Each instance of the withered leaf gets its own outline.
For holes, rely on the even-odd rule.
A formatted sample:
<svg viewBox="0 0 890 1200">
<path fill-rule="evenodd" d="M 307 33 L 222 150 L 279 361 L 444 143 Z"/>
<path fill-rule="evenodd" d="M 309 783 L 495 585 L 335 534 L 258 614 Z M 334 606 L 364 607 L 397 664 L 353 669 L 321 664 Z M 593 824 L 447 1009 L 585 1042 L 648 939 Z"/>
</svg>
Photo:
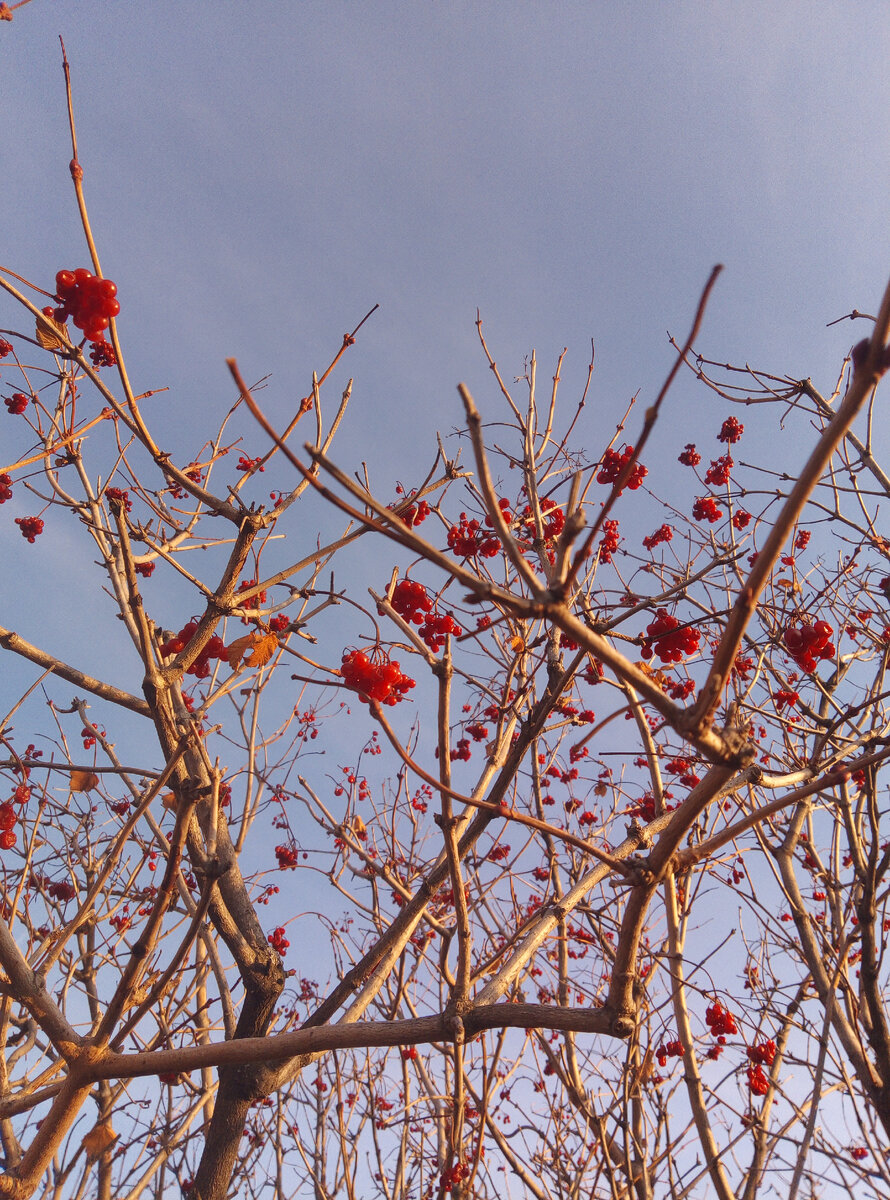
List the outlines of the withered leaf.
<svg viewBox="0 0 890 1200">
<path fill-rule="evenodd" d="M 81 769 L 77 769 L 71 772 L 69 787 L 69 792 L 87 792 L 98 786 L 99 782 L 99 777 L 96 773 Z"/>
<path fill-rule="evenodd" d="M 91 1158 L 98 1158 L 116 1140 L 118 1135 L 114 1131 L 109 1120 L 98 1122 L 84 1137 L 82 1141 L 82 1147 Z"/>
<path fill-rule="evenodd" d="M 229 664 L 234 670 L 238 670 L 240 666 L 261 667 L 270 661 L 278 646 L 278 640 L 275 634 L 264 634 L 257 632 L 251 632 L 232 643 L 228 648 L 228 658 Z"/>
<path fill-rule="evenodd" d="M 44 319 L 51 328 L 58 331 L 58 335 L 50 332 L 42 320 L 36 320 L 36 339 L 41 347 L 48 350 L 67 350 L 69 342 L 67 328 L 65 324 L 57 322 L 54 318 L 45 315 Z"/>
</svg>

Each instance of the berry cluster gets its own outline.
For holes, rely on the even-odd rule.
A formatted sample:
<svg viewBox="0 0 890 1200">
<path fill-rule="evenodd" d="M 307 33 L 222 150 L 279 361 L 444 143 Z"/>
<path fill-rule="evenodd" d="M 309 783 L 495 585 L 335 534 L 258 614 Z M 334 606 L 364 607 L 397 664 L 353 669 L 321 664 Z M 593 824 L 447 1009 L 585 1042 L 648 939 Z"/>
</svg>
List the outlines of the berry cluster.
<svg viewBox="0 0 890 1200">
<path fill-rule="evenodd" d="M 693 519 L 698 521 L 702 520 L 706 520 L 711 523 L 719 521 L 723 517 L 723 512 L 719 507 L 713 497 L 708 496 L 706 497 L 697 497 L 694 503 L 692 513 Z"/>
<path fill-rule="evenodd" d="M 634 445 L 625 445 L 621 450 L 607 449 L 604 453 L 596 479 L 599 484 L 614 484 L 630 461 L 634 453 Z M 636 463 L 625 486 L 631 490 L 638 490 L 649 471 L 641 463 Z"/>
<path fill-rule="evenodd" d="M 4 402 L 10 415 L 20 415 L 25 412 L 28 406 L 29 400 L 28 396 L 22 393 L 14 393 L 10 398 L 4 398 Z"/>
<path fill-rule="evenodd" d="M 25 517 L 15 519 L 15 523 L 20 527 L 20 531 L 22 535 L 29 543 L 33 544 L 38 536 L 44 531 L 44 523 L 42 519 L 38 517 Z"/>
<path fill-rule="evenodd" d="M 463 632 L 462 627 L 457 624 L 451 614 L 442 614 L 432 613 L 424 621 L 418 631 L 421 638 L 434 653 L 439 653 L 448 635 L 461 636 Z"/>
<path fill-rule="evenodd" d="M 451 527 L 448 532 L 447 541 L 449 549 L 458 557 L 464 558 L 475 556 L 486 558 L 495 556 L 499 551 L 501 544 L 498 538 L 484 531 L 478 519 L 470 519 L 462 511 L 458 524 Z"/>
<path fill-rule="evenodd" d="M 16 815 L 11 802 L 8 801 L 0 804 L 0 849 L 11 849 L 16 843 L 16 835 L 14 831 L 16 820 Z"/>
<path fill-rule="evenodd" d="M 647 626 L 646 632 L 647 636 L 641 650 L 641 656 L 648 660 L 655 652 L 662 662 L 679 663 L 685 655 L 693 654 L 698 650 L 700 638 L 699 630 L 688 626 L 681 628 L 679 620 L 664 609 L 658 609 L 656 615 L 656 619 Z"/>
<path fill-rule="evenodd" d="M 290 941 L 286 938 L 284 927 L 276 927 L 268 937 L 269 944 L 283 957 L 290 945 Z"/>
<path fill-rule="evenodd" d="M 344 651 L 341 663 L 341 675 L 347 687 L 357 692 L 360 698 L 366 701 L 372 700 L 391 706 L 399 702 L 409 690 L 415 686 L 415 681 L 402 674 L 399 662 L 389 660 L 388 656 L 378 650 L 371 659 L 360 650 Z"/>
<path fill-rule="evenodd" d="M 769 1082 L 763 1071 L 762 1067 L 759 1063 L 755 1066 L 749 1066 L 746 1073 L 750 1090 L 754 1095 L 761 1096 L 765 1095 L 769 1089 Z"/>
<path fill-rule="evenodd" d="M 199 679 L 206 679 L 210 673 L 210 659 L 228 661 L 228 650 L 219 635 L 214 635 L 209 640 L 196 659 L 187 669 L 186 674 L 192 675 Z M 159 653 L 163 657 L 179 654 L 184 650 L 197 630 L 199 622 L 191 620 L 172 638 L 159 647 Z"/>
<path fill-rule="evenodd" d="M 735 444 L 740 440 L 744 430 L 744 425 L 738 421 L 735 417 L 731 416 L 724 420 L 717 438 L 718 441 L 729 444 Z"/>
<path fill-rule="evenodd" d="M 665 523 L 658 529 L 648 536 L 643 539 L 643 545 L 648 550 L 652 550 L 659 544 L 671 541 L 673 533 L 672 527 Z"/>
<path fill-rule="evenodd" d="M 433 602 L 422 583 L 408 579 L 402 579 L 397 584 L 393 591 L 391 602 L 393 609 L 407 621 L 420 625 L 427 619 L 426 615 L 433 611 Z"/>
<path fill-rule="evenodd" d="M 413 504 L 403 511 L 396 514 L 401 521 L 410 528 L 421 524 L 431 512 L 430 506 L 425 500 L 421 500 L 417 504 Z"/>
<path fill-rule="evenodd" d="M 729 481 L 731 469 L 735 465 L 731 455 L 727 454 L 715 460 L 712 460 L 709 468 L 705 476 L 705 483 L 709 485 L 720 486 L 726 485 Z"/>
<path fill-rule="evenodd" d="M 747 1056 L 752 1063 L 770 1066 L 773 1064 L 777 1052 L 777 1048 L 774 1040 L 768 1039 L 757 1045 L 747 1049 Z"/>
<path fill-rule="evenodd" d="M 296 869 L 299 859 L 298 851 L 294 847 L 287 845 L 276 845 L 275 852 L 279 867 L 281 870 Z"/>
<path fill-rule="evenodd" d="M 681 464 L 691 467 L 696 467 L 701 461 L 701 456 L 696 450 L 695 443 L 687 443 L 683 452 L 679 455 L 678 460 Z"/>
<path fill-rule="evenodd" d="M 732 524 L 735 529 L 740 531 L 746 528 L 752 519 L 752 515 L 744 509 L 740 509 L 732 516 Z"/>
<path fill-rule="evenodd" d="M 660 1067 L 664 1067 L 667 1061 L 667 1057 L 682 1057 L 685 1051 L 683 1043 L 678 1040 L 673 1040 L 662 1044 L 656 1053 L 657 1060 Z"/>
<path fill-rule="evenodd" d="M 603 526 L 604 534 L 599 548 L 600 560 L 605 563 L 612 563 L 612 555 L 618 548 L 620 541 L 620 536 L 618 532 L 619 524 L 618 520 L 610 520 L 606 519 Z"/>
<path fill-rule="evenodd" d="M 0 337 L 0 359 L 6 358 L 13 350 L 13 345 L 6 340 Z"/>
<path fill-rule="evenodd" d="M 0 476 L 0 505 L 12 498 L 12 479 L 10 475 L 3 472 Z"/>
<path fill-rule="evenodd" d="M 84 267 L 74 271 L 62 270 L 56 274 L 56 297 L 59 303 L 53 314 L 56 321 L 63 324 L 70 318 L 75 326 L 82 331 L 90 342 L 103 342 L 110 320 L 120 313 L 120 305 L 116 298 L 117 288 L 113 281 L 95 276 Z"/>
<path fill-rule="evenodd" d="M 814 672 L 819 660 L 832 659 L 837 651 L 832 641 L 833 629 L 827 622 L 820 620 L 812 624 L 790 625 L 783 634 L 784 644 L 799 669 L 808 673 Z"/>
<path fill-rule="evenodd" d="M 734 1016 L 722 1006 L 719 1000 L 714 1000 L 706 1011 L 706 1022 L 713 1036 L 718 1037 L 723 1037 L 736 1034 L 738 1031 Z"/>
<path fill-rule="evenodd" d="M 542 535 L 544 541 L 552 540 L 560 535 L 565 523 L 565 514 L 552 499 L 544 499 L 540 505 L 542 517 Z M 526 506 L 523 511 L 522 518 L 524 525 L 532 535 L 535 530 L 535 522 L 530 507 Z M 504 502 L 500 502 L 502 509 Z M 509 515 L 505 513 L 505 518 Z"/>
</svg>

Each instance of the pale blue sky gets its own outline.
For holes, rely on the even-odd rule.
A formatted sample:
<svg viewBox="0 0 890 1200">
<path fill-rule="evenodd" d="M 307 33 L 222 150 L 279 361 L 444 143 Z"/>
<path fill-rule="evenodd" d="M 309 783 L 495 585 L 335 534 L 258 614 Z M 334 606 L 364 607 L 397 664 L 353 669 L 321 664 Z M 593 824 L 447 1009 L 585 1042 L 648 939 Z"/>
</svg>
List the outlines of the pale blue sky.
<svg viewBox="0 0 890 1200">
<path fill-rule="evenodd" d="M 842 354 L 865 329 L 825 323 L 855 308 L 874 309 L 890 265 L 887 223 L 890 9 L 873 3 L 725 3 L 227 3 L 34 0 L 0 28 L 4 265 L 48 286 L 58 268 L 87 263 L 73 199 L 58 36 L 64 35 L 70 60 L 88 201 L 105 272 L 120 285 L 120 326 L 135 388 L 170 387 L 149 411 L 166 442 L 187 462 L 233 394 L 223 358 L 236 355 L 248 379 L 271 373 L 263 404 L 282 421 L 349 330 L 375 302 L 381 304 L 340 373 L 356 377 L 353 405 L 336 456 L 350 469 L 366 458 L 384 495 L 433 437 L 461 421 L 454 385 L 466 380 L 486 414 L 499 415 L 498 398 L 474 337 L 477 305 L 505 378 L 520 373 L 533 346 L 545 380 L 564 346 L 563 390 L 568 403 L 582 390 L 592 336 L 597 346 L 597 373 L 578 440 L 596 456 L 629 396 L 652 397 L 671 361 L 665 330 L 683 334 L 711 265 L 725 262 L 700 344 L 707 353 L 833 384 Z M 6 593 L 24 574 L 42 581 L 40 559 L 11 523 L 34 505 L 20 492 L 0 511 Z M 680 441 L 713 436 L 710 400 L 686 378 L 677 387 L 669 421 Z M 93 568 L 57 513 L 42 540 L 71 584 Z M 34 589 L 32 638 L 53 626 L 58 599 L 48 582 Z M 5 411 L 0 418 L 0 446 L 14 447 Z M 0 328 L 15 324 L 16 314 L 3 301 Z M 246 449 L 266 449 L 257 433 Z"/>
</svg>

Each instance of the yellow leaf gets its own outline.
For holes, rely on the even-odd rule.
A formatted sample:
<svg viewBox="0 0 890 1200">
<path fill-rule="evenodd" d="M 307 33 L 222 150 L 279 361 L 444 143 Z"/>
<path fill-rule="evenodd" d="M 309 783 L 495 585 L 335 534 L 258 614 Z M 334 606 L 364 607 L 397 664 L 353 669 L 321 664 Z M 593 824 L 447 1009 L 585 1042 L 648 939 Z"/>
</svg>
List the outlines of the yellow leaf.
<svg viewBox="0 0 890 1200">
<path fill-rule="evenodd" d="M 241 665 L 255 667 L 264 666 L 273 656 L 278 646 L 278 640 L 275 634 L 264 634 L 257 632 L 251 632 L 232 643 L 228 648 L 228 661 L 233 670 L 237 670 Z"/>
<path fill-rule="evenodd" d="M 70 792 L 87 792 L 98 786 L 99 782 L 99 778 L 97 774 L 84 770 L 77 769 L 71 772 L 69 787 Z"/>
<path fill-rule="evenodd" d="M 354 814 L 351 819 L 351 828 L 356 835 L 361 838 L 366 831 L 366 826 L 362 819 L 358 814 Z"/>
<path fill-rule="evenodd" d="M 83 1137 L 82 1146 L 89 1157 L 97 1158 L 109 1147 L 114 1143 L 118 1136 L 114 1131 L 110 1121 L 106 1120 L 96 1124 L 92 1130 Z"/>
<path fill-rule="evenodd" d="M 68 332 L 65 324 L 57 322 L 54 318 L 44 315 L 44 320 L 36 320 L 36 339 L 41 347 L 48 350 L 68 350 Z M 58 331 L 58 335 L 51 333 L 43 322 L 45 321 L 52 329 Z"/>
<path fill-rule="evenodd" d="M 510 639 L 509 646 L 517 653 L 522 652 L 525 648 L 525 641 L 521 636 L 517 634 Z"/>
</svg>

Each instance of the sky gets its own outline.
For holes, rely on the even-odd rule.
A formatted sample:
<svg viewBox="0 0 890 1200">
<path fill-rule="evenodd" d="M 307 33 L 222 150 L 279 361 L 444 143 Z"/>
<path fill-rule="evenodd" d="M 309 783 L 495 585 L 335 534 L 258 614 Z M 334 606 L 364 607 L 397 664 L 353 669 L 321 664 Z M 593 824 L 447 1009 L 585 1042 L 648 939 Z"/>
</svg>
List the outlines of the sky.
<svg viewBox="0 0 890 1200">
<path fill-rule="evenodd" d="M 4 198 L 2 265 L 48 288 L 58 269 L 88 262 L 68 171 L 70 157 L 59 36 L 67 47 L 88 207 L 105 274 L 116 280 L 123 311 L 118 323 L 135 391 L 165 388 L 147 411 L 160 443 L 187 463 L 235 397 L 224 359 L 235 356 L 249 382 L 268 376 L 262 404 L 280 426 L 360 318 L 379 304 L 332 382 L 331 404 L 350 375 L 356 384 L 334 457 L 351 471 L 364 461 L 381 496 L 418 482 L 432 461 L 437 429 L 447 436 L 462 419 L 455 385 L 466 382 L 487 419 L 500 419 L 502 403 L 477 341 L 476 310 L 506 380 L 522 375 L 533 348 L 546 381 L 565 347 L 561 394 L 572 408 L 583 388 L 593 338 L 597 368 L 577 438 L 595 460 L 632 395 L 651 400 L 672 363 L 667 331 L 684 336 L 711 266 L 724 263 L 698 346 L 708 357 L 805 377 L 830 392 L 845 352 L 866 330 L 848 321 L 827 325 L 852 310 L 876 311 L 890 261 L 886 198 L 890 191 L 890 9 L 841 3 L 515 3 L 196 3 L 110 4 L 93 0 L 33 0 L 0 25 L 0 101 Z M 0 512 L 0 622 L 70 657 L 72 598 L 94 578 L 93 555 L 57 513 L 36 548 L 23 542 L 12 520 L 34 508 L 22 489 Z M 680 444 L 712 432 L 715 399 L 686 375 L 674 387 L 665 421 Z M 93 671 L 120 666 L 112 640 L 95 637 L 92 619 L 81 630 Z M 0 466 L 22 452 L 19 418 L 0 419 Z M 775 449 L 775 417 L 751 424 L 746 445 L 764 455 Z M 182 602 L 174 591 L 153 596 L 156 616 L 176 626 Z M 253 456 L 267 449 L 259 431 L 244 426 L 244 450 Z M 0 330 L 17 328 L 18 312 L 3 298 Z M 376 562 L 369 547 L 357 562 Z"/>
</svg>

